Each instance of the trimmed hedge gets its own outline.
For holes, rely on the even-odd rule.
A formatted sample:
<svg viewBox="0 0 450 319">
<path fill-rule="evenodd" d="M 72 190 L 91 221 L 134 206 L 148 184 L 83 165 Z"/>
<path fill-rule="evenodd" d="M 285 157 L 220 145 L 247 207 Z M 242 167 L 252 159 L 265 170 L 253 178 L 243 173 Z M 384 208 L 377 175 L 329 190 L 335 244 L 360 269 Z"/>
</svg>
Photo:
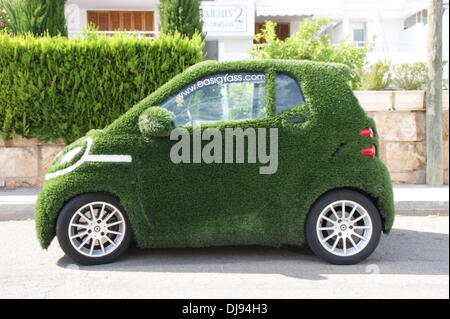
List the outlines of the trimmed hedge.
<svg viewBox="0 0 450 319">
<path fill-rule="evenodd" d="M 278 246 L 282 244 L 301 244 L 305 241 L 304 222 L 311 207 L 323 194 L 336 189 L 354 189 L 369 197 L 379 209 L 383 222 L 383 231 L 390 232 L 394 219 L 394 206 L 392 188 L 388 171 L 379 158 L 369 158 L 359 155 L 362 148 L 378 144 L 378 136 L 370 138 L 359 135 L 361 129 L 375 126 L 374 121 L 367 117 L 347 83 L 349 69 L 341 65 L 303 61 L 260 60 L 255 61 L 221 62 L 206 61 L 193 66 L 158 89 L 106 128 L 87 133 L 93 140 L 91 154 L 130 154 L 133 159 L 133 163 L 85 163 L 72 172 L 46 181 L 37 201 L 36 210 L 36 232 L 41 246 L 46 249 L 55 235 L 55 222 L 60 210 L 70 198 L 90 192 L 104 192 L 117 197 L 125 209 L 132 225 L 134 237 L 140 247 L 176 247 L 255 244 Z M 279 144 L 279 163 L 277 172 L 271 175 L 259 175 L 260 163 L 226 164 L 174 164 L 169 157 L 170 149 L 176 142 L 166 138 L 144 138 L 139 129 L 139 117 L 150 108 L 157 106 L 186 85 L 210 73 L 239 72 L 265 72 L 267 81 L 266 100 L 268 116 L 260 119 L 202 125 L 202 129 L 213 126 L 223 130 L 227 128 L 278 128 Z M 298 80 L 305 96 L 306 104 L 275 114 L 276 89 L 274 80 L 277 72 L 290 74 Z M 306 122 L 301 124 L 289 123 L 286 119 L 304 117 Z M 50 172 L 61 169 L 55 163 Z M 82 140 L 68 147 L 69 150 Z"/>
<path fill-rule="evenodd" d="M 88 37 L 84 40 L 69 40 L 59 37 L 11 37 L 0 33 L 0 135 L 5 138 L 12 138 L 17 135 L 27 137 L 41 137 L 48 141 L 63 138 L 67 143 L 77 139 L 91 129 L 104 127 L 130 108 L 143 97 L 151 93 L 175 75 L 203 59 L 201 36 L 195 36 L 191 39 L 176 35 L 172 36 L 162 35 L 155 40 L 121 37 L 110 38 L 102 37 Z"/>
</svg>

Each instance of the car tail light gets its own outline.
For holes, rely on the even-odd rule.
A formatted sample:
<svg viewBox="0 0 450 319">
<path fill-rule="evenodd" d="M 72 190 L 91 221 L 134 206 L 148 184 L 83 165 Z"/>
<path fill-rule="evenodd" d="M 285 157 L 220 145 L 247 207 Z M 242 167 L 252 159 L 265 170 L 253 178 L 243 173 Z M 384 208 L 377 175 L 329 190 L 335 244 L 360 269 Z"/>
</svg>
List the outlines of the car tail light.
<svg viewBox="0 0 450 319">
<path fill-rule="evenodd" d="M 374 136 L 373 130 L 370 128 L 366 128 L 360 131 L 360 135 L 363 136 L 373 138 Z"/>
<path fill-rule="evenodd" d="M 372 158 L 376 156 L 376 148 L 373 144 L 372 146 L 365 148 L 361 150 L 361 155 L 367 157 L 372 157 Z"/>
</svg>

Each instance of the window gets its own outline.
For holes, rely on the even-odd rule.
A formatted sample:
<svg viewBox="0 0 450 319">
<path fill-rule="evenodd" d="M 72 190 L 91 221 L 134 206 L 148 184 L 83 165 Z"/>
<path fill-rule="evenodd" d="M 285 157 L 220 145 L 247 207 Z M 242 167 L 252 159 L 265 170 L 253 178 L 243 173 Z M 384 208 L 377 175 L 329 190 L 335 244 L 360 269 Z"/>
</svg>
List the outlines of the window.
<svg viewBox="0 0 450 319">
<path fill-rule="evenodd" d="M 277 74 L 275 82 L 276 82 L 276 114 L 278 114 L 285 110 L 289 109 L 293 107 L 302 105 L 305 103 L 303 95 L 298 84 L 296 80 L 289 76 L 285 74 Z"/>
<path fill-rule="evenodd" d="M 275 29 L 276 34 L 278 39 L 283 40 L 284 40 L 289 37 L 290 37 L 290 23 L 288 22 L 277 22 Z M 255 23 L 255 35 L 261 33 L 261 31 L 264 27 L 265 23 L 262 23 L 259 22 Z M 259 43 L 263 43 L 265 42 L 262 38 Z M 258 43 L 255 39 L 253 43 Z"/>
<path fill-rule="evenodd" d="M 351 23 L 352 37 L 353 41 L 357 47 L 364 47 L 367 45 L 366 26 L 366 22 L 353 22 Z"/>
<path fill-rule="evenodd" d="M 87 11 L 87 21 L 97 26 L 99 31 L 141 31 L 139 32 L 149 31 L 149 33 L 144 33 L 144 35 L 149 36 L 153 35 L 152 31 L 154 30 L 154 11 Z"/>
<path fill-rule="evenodd" d="M 365 41 L 365 30 L 363 29 L 354 29 L 353 32 L 353 41 L 357 42 L 361 42 Z"/>
<path fill-rule="evenodd" d="M 212 123 L 220 121 L 233 121 L 260 118 L 265 116 L 266 93 L 265 88 L 265 75 L 262 73 L 228 73 L 208 76 L 186 86 L 177 93 L 162 103 L 161 107 L 169 110 L 174 113 L 174 124 L 177 126 L 185 126 Z"/>
</svg>

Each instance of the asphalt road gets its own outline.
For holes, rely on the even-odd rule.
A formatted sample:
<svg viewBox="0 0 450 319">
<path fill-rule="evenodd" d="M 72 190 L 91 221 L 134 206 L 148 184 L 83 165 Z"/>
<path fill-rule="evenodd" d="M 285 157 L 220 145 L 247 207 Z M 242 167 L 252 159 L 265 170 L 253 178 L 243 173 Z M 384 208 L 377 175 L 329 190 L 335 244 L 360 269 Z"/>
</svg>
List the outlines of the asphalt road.
<svg viewBox="0 0 450 319">
<path fill-rule="evenodd" d="M 327 264 L 319 260 L 306 248 L 225 247 L 221 248 L 141 250 L 134 248 L 126 256 L 116 263 L 98 266 L 78 266 L 65 256 L 55 240 L 47 252 L 40 249 L 35 238 L 33 220 L 0 222 L 0 298 L 301 298 L 449 298 L 449 216 L 398 216 L 392 233 L 388 236 L 383 236 L 379 248 L 364 263 L 352 266 L 336 266 Z"/>
</svg>

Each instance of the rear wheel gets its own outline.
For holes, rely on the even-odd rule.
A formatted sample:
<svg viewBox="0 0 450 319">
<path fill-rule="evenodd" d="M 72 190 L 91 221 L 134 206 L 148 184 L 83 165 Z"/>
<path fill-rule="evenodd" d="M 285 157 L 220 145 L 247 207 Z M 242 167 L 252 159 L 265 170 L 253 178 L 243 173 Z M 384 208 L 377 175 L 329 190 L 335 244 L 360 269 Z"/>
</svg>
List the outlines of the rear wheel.
<svg viewBox="0 0 450 319">
<path fill-rule="evenodd" d="M 325 195 L 319 199 L 312 208 L 307 218 L 306 225 L 306 236 L 308 244 L 316 255 L 333 264 L 354 264 L 360 262 L 368 257 L 375 249 L 378 245 L 381 234 L 382 228 L 380 215 L 377 209 L 370 199 L 360 193 L 350 190 L 336 190 Z"/>
<path fill-rule="evenodd" d="M 57 221 L 56 234 L 60 245 L 64 252 L 78 263 L 89 265 L 107 263 L 119 258 L 129 247 L 132 240 L 130 224 L 123 208 L 118 200 L 111 196 L 101 193 L 92 193 L 79 196 L 71 200 L 65 205 L 61 211 Z"/>
</svg>

